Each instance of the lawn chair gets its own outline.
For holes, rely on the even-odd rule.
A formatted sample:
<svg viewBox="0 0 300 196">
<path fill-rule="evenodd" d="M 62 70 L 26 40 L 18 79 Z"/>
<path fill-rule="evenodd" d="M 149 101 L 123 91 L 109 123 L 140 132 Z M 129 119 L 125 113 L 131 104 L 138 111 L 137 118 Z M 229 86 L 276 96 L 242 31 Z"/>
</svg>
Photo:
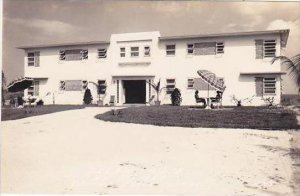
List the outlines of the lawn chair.
<svg viewBox="0 0 300 196">
<path fill-rule="evenodd" d="M 206 103 L 206 99 L 204 98 L 199 97 L 198 93 L 199 93 L 197 89 L 195 92 L 195 98 L 196 104 L 199 103 L 203 103 L 203 107 L 206 108 L 207 104 Z"/>
<path fill-rule="evenodd" d="M 110 97 L 109 105 L 111 106 L 115 106 L 115 97 L 116 96 L 112 95 Z"/>
<path fill-rule="evenodd" d="M 211 102 L 211 108 L 215 108 L 215 105 L 217 105 L 218 110 L 219 108 L 219 107 L 222 101 L 222 96 L 223 92 L 219 91 L 217 91 L 217 93 L 216 97 L 212 97 L 210 98 Z"/>
</svg>

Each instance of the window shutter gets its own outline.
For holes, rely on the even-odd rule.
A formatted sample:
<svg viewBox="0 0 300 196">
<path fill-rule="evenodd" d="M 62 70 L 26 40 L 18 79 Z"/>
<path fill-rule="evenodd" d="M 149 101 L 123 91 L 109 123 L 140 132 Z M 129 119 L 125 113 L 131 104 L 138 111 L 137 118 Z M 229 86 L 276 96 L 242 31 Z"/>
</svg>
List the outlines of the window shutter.
<svg viewBox="0 0 300 196">
<path fill-rule="evenodd" d="M 36 51 L 38 52 L 34 52 L 34 63 L 35 67 L 39 67 L 40 65 L 40 52 Z"/>
<path fill-rule="evenodd" d="M 256 96 L 263 96 L 263 77 L 256 77 L 255 80 L 256 94 Z"/>
<path fill-rule="evenodd" d="M 39 81 L 34 81 L 34 96 L 39 96 Z"/>
<path fill-rule="evenodd" d="M 194 46 L 194 54 L 197 55 L 215 55 L 216 53 L 216 42 L 204 42 L 200 43 L 195 43 Z"/>
<path fill-rule="evenodd" d="M 256 59 L 263 59 L 263 40 L 255 40 L 256 55 Z"/>
</svg>

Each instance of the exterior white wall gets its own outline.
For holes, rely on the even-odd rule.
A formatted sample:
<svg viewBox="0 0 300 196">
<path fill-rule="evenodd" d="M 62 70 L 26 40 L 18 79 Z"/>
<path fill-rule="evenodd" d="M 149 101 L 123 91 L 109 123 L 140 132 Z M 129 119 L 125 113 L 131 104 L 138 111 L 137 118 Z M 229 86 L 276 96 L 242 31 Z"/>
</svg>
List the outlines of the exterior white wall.
<svg viewBox="0 0 300 196">
<path fill-rule="evenodd" d="M 64 80 L 86 80 L 95 82 L 99 79 L 106 80 L 107 86 L 106 95 L 104 99 L 105 104 L 109 102 L 111 94 L 117 96 L 117 80 L 142 78 L 143 79 L 153 79 L 156 83 L 160 78 L 164 87 L 167 78 L 176 78 L 176 87 L 181 90 L 184 105 L 195 105 L 194 92 L 196 91 L 187 88 L 187 78 L 198 78 L 197 70 L 204 69 L 212 71 L 219 77 L 223 77 L 227 87 L 223 96 L 223 105 L 232 105 L 231 96 L 234 95 L 241 99 L 251 97 L 256 94 L 255 89 L 255 76 L 243 76 L 239 74 L 242 72 L 280 72 L 280 62 L 275 62 L 272 66 L 270 62 L 272 58 L 258 59 L 255 58 L 255 39 L 276 39 L 277 44 L 276 55 L 280 55 L 280 36 L 275 34 L 266 35 L 238 36 L 210 38 L 201 38 L 159 41 L 160 36 L 159 32 L 146 32 L 144 33 L 114 34 L 111 37 L 110 44 L 97 44 L 61 47 L 38 48 L 34 49 L 26 50 L 24 61 L 25 63 L 25 76 L 36 78 L 47 78 L 40 81 L 40 97 L 44 100 L 45 104 L 52 104 L 54 99 L 56 104 L 82 104 L 83 100 L 84 91 L 80 91 L 72 92 L 59 90 L 59 81 Z M 191 55 L 187 55 L 187 43 L 204 42 L 202 41 L 224 42 L 224 54 L 218 55 L 203 55 L 197 56 Z M 88 49 L 88 59 L 80 61 L 59 61 L 59 51 L 67 49 Z M 27 52 L 32 51 L 40 51 L 40 67 L 31 67 L 27 66 Z M 176 56 L 166 56 L 165 44 L 176 44 Z M 97 49 L 107 47 L 107 58 L 103 59 L 97 59 Z M 280 86 L 280 76 L 276 76 L 277 80 L 276 87 L 276 102 L 279 103 L 281 91 Z M 139 57 L 130 57 L 130 47 L 139 46 Z M 162 103 L 166 104 L 170 103 L 170 96 L 163 91 L 161 95 Z M 261 97 L 255 97 L 250 105 L 260 105 L 265 103 Z M 96 90 L 93 84 L 89 84 L 95 104 L 97 100 Z M 151 57 L 144 57 L 144 46 L 150 46 L 151 50 Z M 126 57 L 121 59 L 120 55 L 120 47 L 126 47 Z M 146 101 L 148 101 L 149 95 L 149 83 L 146 86 Z M 200 96 L 206 97 L 208 92 L 200 92 Z M 119 106 L 123 103 L 122 95 L 120 95 Z M 120 82 L 119 90 L 122 94 L 122 83 Z M 215 92 L 211 91 L 209 96 L 215 96 Z M 153 88 L 150 94 L 155 95 Z M 45 96 L 48 92 L 52 94 L 48 96 Z"/>
</svg>

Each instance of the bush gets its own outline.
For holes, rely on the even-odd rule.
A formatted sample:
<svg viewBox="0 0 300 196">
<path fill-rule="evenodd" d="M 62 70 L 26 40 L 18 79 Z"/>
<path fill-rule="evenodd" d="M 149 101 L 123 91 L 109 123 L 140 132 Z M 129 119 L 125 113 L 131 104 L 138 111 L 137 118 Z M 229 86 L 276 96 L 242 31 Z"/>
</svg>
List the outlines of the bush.
<svg viewBox="0 0 300 196">
<path fill-rule="evenodd" d="M 92 100 L 93 100 L 92 95 L 90 89 L 87 88 L 84 94 L 84 96 L 83 100 L 85 104 L 91 104 Z"/>
<path fill-rule="evenodd" d="M 182 100 L 180 90 L 177 88 L 175 88 L 171 95 L 171 99 L 173 107 L 174 106 L 180 106 Z"/>
<path fill-rule="evenodd" d="M 39 100 L 36 104 L 37 106 L 41 106 L 44 105 L 44 101 L 43 100 Z"/>
</svg>

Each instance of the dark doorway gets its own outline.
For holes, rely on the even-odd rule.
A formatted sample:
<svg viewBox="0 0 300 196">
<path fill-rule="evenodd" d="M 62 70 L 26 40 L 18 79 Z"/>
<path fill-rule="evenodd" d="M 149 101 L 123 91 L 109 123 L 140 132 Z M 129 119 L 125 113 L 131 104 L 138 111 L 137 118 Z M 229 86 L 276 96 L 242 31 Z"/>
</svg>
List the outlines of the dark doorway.
<svg viewBox="0 0 300 196">
<path fill-rule="evenodd" d="M 146 81 L 144 80 L 125 80 L 123 81 L 123 85 L 125 92 L 125 103 L 145 103 L 146 101 Z"/>
</svg>

